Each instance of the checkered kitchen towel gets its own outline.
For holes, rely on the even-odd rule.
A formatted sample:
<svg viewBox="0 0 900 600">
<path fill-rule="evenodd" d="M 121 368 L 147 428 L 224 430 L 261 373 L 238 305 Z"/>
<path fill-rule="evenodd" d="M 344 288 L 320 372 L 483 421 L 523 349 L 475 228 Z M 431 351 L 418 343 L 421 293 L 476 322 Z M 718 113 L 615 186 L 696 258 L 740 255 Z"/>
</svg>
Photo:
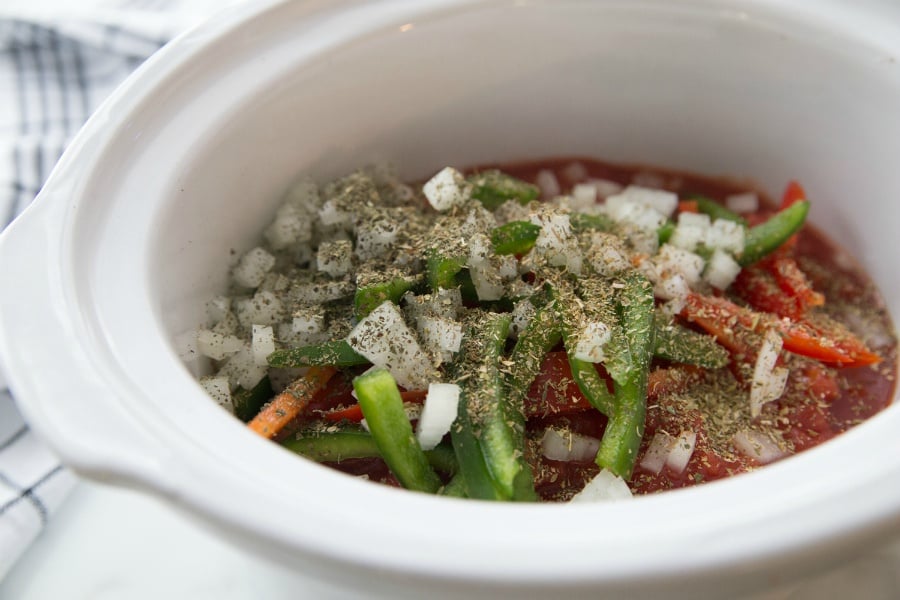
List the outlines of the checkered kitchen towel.
<svg viewBox="0 0 900 600">
<path fill-rule="evenodd" d="M 70 0 L 0 0 L 0 230 L 13 220 L 35 197 L 50 171 L 73 136 L 99 103 L 136 67 L 174 35 L 206 17 L 225 3 L 212 0 Z M 56 508 L 61 504 L 76 480 L 27 428 L 0 374 L 0 580 L 39 533 Z"/>
</svg>

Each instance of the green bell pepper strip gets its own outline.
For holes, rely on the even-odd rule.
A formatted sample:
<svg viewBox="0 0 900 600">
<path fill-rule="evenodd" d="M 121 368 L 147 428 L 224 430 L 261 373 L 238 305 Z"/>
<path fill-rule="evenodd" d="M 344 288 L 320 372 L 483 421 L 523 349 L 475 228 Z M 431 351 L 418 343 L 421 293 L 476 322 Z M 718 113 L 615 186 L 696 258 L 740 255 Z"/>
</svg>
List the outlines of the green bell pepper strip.
<svg viewBox="0 0 900 600">
<path fill-rule="evenodd" d="M 347 459 L 380 457 L 381 454 L 371 434 L 361 429 L 343 429 L 335 431 L 314 431 L 302 432 L 283 441 L 282 446 L 294 452 L 317 462 L 340 462 Z"/>
<path fill-rule="evenodd" d="M 382 368 L 375 368 L 355 378 L 352 383 L 360 406 L 378 450 L 388 466 L 401 484 L 408 489 L 432 493 L 436 493 L 442 484 L 416 439 L 409 420 L 404 410 L 402 398 L 396 383 L 390 372 Z"/>
<path fill-rule="evenodd" d="M 541 229 L 539 226 L 527 221 L 511 221 L 492 230 L 490 238 L 496 254 L 501 255 L 523 255 L 532 249 Z"/>
<path fill-rule="evenodd" d="M 477 173 L 468 177 L 468 181 L 472 186 L 472 198 L 479 200 L 488 210 L 494 210 L 508 200 L 514 200 L 524 205 L 538 198 L 540 194 L 540 187 L 516 178 L 497 170 L 489 170 Z"/>
<path fill-rule="evenodd" d="M 325 430 L 312 430 L 302 431 L 281 442 L 281 445 L 291 451 L 317 462 L 340 462 L 348 459 L 381 457 L 381 453 L 371 433 L 359 428 L 337 428 L 332 426 Z M 458 471 L 455 454 L 451 446 L 442 444 L 429 451 L 425 451 L 429 464 L 438 471 L 452 475 Z"/>
<path fill-rule="evenodd" d="M 397 305 L 403 295 L 417 284 L 413 278 L 396 278 L 387 281 L 358 288 L 355 293 L 354 300 L 354 308 L 356 317 L 361 319 L 388 299 Z"/>
<path fill-rule="evenodd" d="M 539 373 L 544 358 L 551 349 L 558 344 L 561 338 L 561 331 L 554 302 L 551 300 L 538 308 L 527 326 L 520 334 L 509 358 L 510 368 L 507 378 L 511 401 L 516 407 L 517 411 L 524 413 L 524 401 L 531 385 Z"/>
<path fill-rule="evenodd" d="M 605 215 L 601 214 L 572 213 L 569 215 L 570 225 L 576 232 L 591 230 L 604 231 L 608 232 L 615 229 L 615 223 L 612 219 Z"/>
<path fill-rule="evenodd" d="M 658 358 L 678 363 L 697 366 L 709 369 L 716 369 L 726 366 L 729 361 L 729 353 L 724 347 L 717 343 L 714 337 L 691 330 L 671 320 L 654 319 L 654 338 L 653 355 Z"/>
<path fill-rule="evenodd" d="M 518 417 L 511 406 L 500 367 L 510 322 L 509 314 L 481 312 L 468 321 L 459 355 L 453 366 L 453 374 L 461 389 L 458 416 L 451 429 L 451 437 L 461 472 L 465 478 L 467 495 L 473 498 L 493 500 L 536 500 L 530 468 L 524 459 L 524 417 Z"/>
<path fill-rule="evenodd" d="M 426 251 L 426 276 L 429 287 L 435 292 L 442 288 L 445 289 L 451 289 L 457 287 L 456 276 L 465 266 L 467 258 L 464 256 L 448 256 L 444 254 L 439 250 L 434 247 Z"/>
<path fill-rule="evenodd" d="M 269 378 L 266 376 L 250 390 L 239 388 L 235 391 L 232 397 L 235 416 L 244 422 L 248 422 L 259 413 L 265 403 L 269 401 L 274 395 Z"/>
<path fill-rule="evenodd" d="M 289 368 L 309 366 L 327 366 L 346 367 L 370 364 L 367 359 L 353 350 L 345 340 L 335 341 L 289 349 L 276 350 L 267 356 L 267 361 L 270 367 L 279 368 Z"/>
<path fill-rule="evenodd" d="M 577 341 L 574 323 L 585 321 L 573 292 L 553 288 L 552 293 L 565 349 L 573 378 L 582 393 L 591 405 L 596 409 L 607 416 L 611 415 L 615 408 L 613 396 L 610 391 L 605 380 L 598 372 L 593 363 L 582 360 L 575 357 L 575 348 Z"/>
<path fill-rule="evenodd" d="M 747 266 L 756 262 L 777 249 L 783 244 L 803 226 L 810 207 L 809 201 L 801 200 L 781 210 L 773 215 L 766 221 L 747 230 L 745 238 L 744 250 L 735 258 L 741 266 Z"/>
<path fill-rule="evenodd" d="M 646 402 L 649 371 L 653 346 L 654 299 L 652 286 L 644 276 L 636 271 L 631 271 L 621 278 L 624 286 L 618 295 L 618 310 L 629 349 L 631 361 L 623 379 L 614 381 L 615 409 L 608 420 L 595 461 L 602 468 L 606 468 L 626 480 L 630 479 L 644 432 L 646 413 Z"/>
<path fill-rule="evenodd" d="M 467 498 L 466 487 L 466 482 L 462 473 L 456 473 L 438 493 L 443 496 L 459 498 Z"/>
<path fill-rule="evenodd" d="M 699 195 L 688 195 L 687 199 L 696 202 L 698 211 L 709 216 L 712 221 L 719 219 L 735 222 L 745 226 L 747 225 L 746 219 L 714 200 L 710 198 Z"/>
</svg>

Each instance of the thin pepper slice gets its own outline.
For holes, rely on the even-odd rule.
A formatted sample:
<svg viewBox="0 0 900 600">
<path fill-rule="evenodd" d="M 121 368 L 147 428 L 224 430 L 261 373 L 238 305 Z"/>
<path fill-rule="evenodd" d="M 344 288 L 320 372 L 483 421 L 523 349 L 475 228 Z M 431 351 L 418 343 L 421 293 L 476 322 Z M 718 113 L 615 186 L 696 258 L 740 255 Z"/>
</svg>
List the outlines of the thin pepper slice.
<svg viewBox="0 0 900 600">
<path fill-rule="evenodd" d="M 622 281 L 623 286 L 618 296 L 618 310 L 632 360 L 623 381 L 614 380 L 615 410 L 609 419 L 595 461 L 602 468 L 606 468 L 626 480 L 630 479 L 644 432 L 649 371 L 653 346 L 654 299 L 652 285 L 643 275 L 635 270 L 623 276 Z"/>
<path fill-rule="evenodd" d="M 746 226 L 747 222 L 745 218 L 729 209 L 720 203 L 710 198 L 699 195 L 688 195 L 689 199 L 696 202 L 697 212 L 709 215 L 712 221 L 719 219 L 730 221 Z"/>
<path fill-rule="evenodd" d="M 339 340 L 320 344 L 288 349 L 276 350 L 267 357 L 267 361 L 270 367 L 279 368 L 289 368 L 311 366 L 325 366 L 346 367 L 370 364 L 367 359 L 353 350 L 345 340 Z"/>
<path fill-rule="evenodd" d="M 426 276 L 429 287 L 435 292 L 442 288 L 445 289 L 451 289 L 457 287 L 456 275 L 466 266 L 466 256 L 449 256 L 435 248 L 431 248 L 426 253 Z"/>
<path fill-rule="evenodd" d="M 554 304 L 556 308 L 561 329 L 563 342 L 565 348 L 573 378 L 584 396 L 595 409 L 608 416 L 615 410 L 614 399 L 605 379 L 598 373 L 593 363 L 576 358 L 575 353 L 577 342 L 577 333 L 575 324 L 585 320 L 575 295 L 568 290 L 553 288 Z"/>
<path fill-rule="evenodd" d="M 547 353 L 558 344 L 561 338 L 561 330 L 554 302 L 551 300 L 538 308 L 527 326 L 519 336 L 510 356 L 510 370 L 507 377 L 509 384 L 511 402 L 524 412 L 524 400 L 528 393 L 530 387 L 540 371 L 543 360 Z"/>
<path fill-rule="evenodd" d="M 398 303 L 403 295 L 415 286 L 416 282 L 414 278 L 406 278 L 402 277 L 358 288 L 355 293 L 354 300 L 354 308 L 356 317 L 361 318 L 367 315 L 373 310 L 387 300 Z"/>
<path fill-rule="evenodd" d="M 803 225 L 809 210 L 809 201 L 799 200 L 771 216 L 768 220 L 747 230 L 745 238 L 744 250 L 736 257 L 738 263 L 743 267 L 754 263 L 773 252 L 793 236 Z"/>
<path fill-rule="evenodd" d="M 540 233 L 541 227 L 528 221 L 512 221 L 491 230 L 491 240 L 495 253 L 499 255 L 523 255 L 532 249 Z"/>
<path fill-rule="evenodd" d="M 497 500 L 533 500 L 537 498 L 531 478 L 529 465 L 524 461 L 524 430 L 519 425 L 521 420 L 510 405 L 505 383 L 500 370 L 504 347 L 510 323 L 510 315 L 478 311 L 468 322 L 459 354 L 453 366 L 454 376 L 461 389 L 458 417 L 451 428 L 451 437 L 466 484 L 467 496 L 474 498 Z"/>
<path fill-rule="evenodd" d="M 381 455 L 392 472 L 404 487 L 411 490 L 436 493 L 441 486 L 441 481 L 429 463 L 425 454 L 415 437 L 409 420 L 405 412 L 400 392 L 394 379 L 390 372 L 382 368 L 375 368 L 353 379 L 353 386 L 369 428 Z"/>
<path fill-rule="evenodd" d="M 500 171 L 492 169 L 476 173 L 468 177 L 468 181 L 472 186 L 472 197 L 478 200 L 489 210 L 494 210 L 508 200 L 514 200 L 524 205 L 538 198 L 540 194 L 540 187 L 521 180 Z"/>
<path fill-rule="evenodd" d="M 266 376 L 250 390 L 240 388 L 235 391 L 232 398 L 235 416 L 246 423 L 252 419 L 260 410 L 267 401 L 272 398 L 274 394 L 269 377 Z"/>
<path fill-rule="evenodd" d="M 324 430 L 312 430 L 302 431 L 281 442 L 281 445 L 291 451 L 317 462 L 339 462 L 352 459 L 381 457 L 381 453 L 371 433 L 358 427 L 348 427 L 336 429 L 332 426 Z M 455 454 L 450 446 L 440 445 L 424 454 L 434 469 L 450 474 L 457 473 Z"/>
</svg>

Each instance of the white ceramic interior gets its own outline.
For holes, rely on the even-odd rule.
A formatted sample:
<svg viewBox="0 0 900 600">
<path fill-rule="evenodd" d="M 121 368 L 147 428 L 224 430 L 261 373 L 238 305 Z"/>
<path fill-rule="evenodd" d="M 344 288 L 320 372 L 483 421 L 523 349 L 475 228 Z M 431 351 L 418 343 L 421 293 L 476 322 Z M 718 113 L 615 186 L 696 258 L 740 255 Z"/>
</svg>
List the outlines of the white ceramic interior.
<svg viewBox="0 0 900 600">
<path fill-rule="evenodd" d="M 895 266 L 894 240 L 900 225 L 900 172 L 893 163 L 900 154 L 900 39 L 894 26 L 846 4 L 732 0 L 528 0 L 405 2 L 269 2 L 244 5 L 173 43 L 142 68 L 96 115 L 71 147 L 34 206 L 1 237 L 0 260 L 15 284 L 0 297 L 1 355 L 28 419 L 70 465 L 83 475 L 148 490 L 203 518 L 218 530 L 352 593 L 390 597 L 578 597 L 689 597 L 726 595 L 783 582 L 900 532 L 900 405 L 819 448 L 752 474 L 687 490 L 615 504 L 510 506 L 429 497 L 361 482 L 296 457 L 250 433 L 206 398 L 176 351 L 176 336 L 202 322 L 204 301 L 224 287 L 231 251 L 251 247 L 291 180 L 300 173 L 327 179 L 376 159 L 392 159 L 406 177 L 422 177 L 444 166 L 560 155 L 584 155 L 752 178 L 775 193 L 791 178 L 801 179 L 814 202 L 812 219 L 860 257 L 900 316 L 900 276 Z"/>
</svg>

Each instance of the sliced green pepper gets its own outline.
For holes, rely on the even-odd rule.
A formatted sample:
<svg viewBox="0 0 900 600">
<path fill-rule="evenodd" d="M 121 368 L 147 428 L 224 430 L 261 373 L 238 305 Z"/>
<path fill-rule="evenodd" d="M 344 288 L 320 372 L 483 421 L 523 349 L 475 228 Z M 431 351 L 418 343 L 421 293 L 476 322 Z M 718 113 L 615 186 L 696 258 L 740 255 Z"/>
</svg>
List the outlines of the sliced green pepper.
<svg viewBox="0 0 900 600">
<path fill-rule="evenodd" d="M 426 253 L 426 274 L 429 287 L 435 292 L 442 288 L 445 289 L 451 289 L 457 287 L 456 276 L 466 265 L 466 256 L 448 256 L 444 254 L 439 250 L 435 248 L 431 248 Z"/>
<path fill-rule="evenodd" d="M 497 255 L 525 254 L 532 249 L 541 229 L 539 226 L 527 221 L 512 221 L 491 230 L 491 242 Z"/>
<path fill-rule="evenodd" d="M 540 194 L 540 187 L 513 177 L 498 170 L 488 170 L 471 175 L 468 180 L 472 185 L 472 197 L 478 200 L 489 210 L 494 210 L 508 200 L 514 200 L 524 205 L 538 198 Z"/>
<path fill-rule="evenodd" d="M 367 359 L 353 350 L 345 340 L 335 341 L 289 349 L 276 350 L 267 357 L 267 361 L 270 367 L 279 368 L 288 368 L 310 366 L 327 366 L 346 367 L 370 364 Z"/>
<path fill-rule="evenodd" d="M 244 422 L 248 422 L 254 418 L 259 412 L 265 403 L 275 395 L 268 377 L 263 377 L 258 384 L 249 390 L 238 388 L 234 393 L 232 397 L 235 416 Z"/>
<path fill-rule="evenodd" d="M 382 368 L 375 368 L 355 378 L 352 382 L 361 408 L 378 450 L 392 472 L 403 486 L 412 490 L 435 493 L 439 490 L 442 484 L 416 439 L 409 420 L 404 410 L 402 398 L 396 383 L 390 372 Z"/>
<path fill-rule="evenodd" d="M 654 296 L 652 286 L 643 274 L 632 270 L 622 278 L 623 287 L 618 295 L 618 310 L 629 349 L 631 362 L 623 378 L 614 381 L 615 409 L 608 421 L 596 458 L 596 463 L 626 480 L 630 479 L 644 431 L 649 370 L 653 345 Z"/>
<path fill-rule="evenodd" d="M 554 288 L 553 293 L 563 341 L 573 378 L 584 396 L 595 409 L 608 416 L 612 413 L 615 407 L 613 396 L 610 392 L 605 380 L 598 372 L 593 363 L 576 358 L 577 332 L 576 324 L 584 322 L 585 318 L 575 294 L 570 290 L 561 290 Z"/>
<path fill-rule="evenodd" d="M 357 318 L 363 318 L 385 301 L 390 300 L 396 304 L 405 293 L 414 287 L 416 281 L 412 278 L 395 278 L 391 280 L 357 288 L 354 298 L 354 310 Z"/>
<path fill-rule="evenodd" d="M 528 464 L 524 461 L 524 432 L 519 425 L 520 419 L 510 405 L 500 369 L 510 322 L 509 314 L 479 312 L 468 322 L 457 361 L 453 365 L 454 375 L 461 388 L 458 417 L 451 428 L 451 437 L 461 472 L 465 478 L 467 495 L 473 498 L 496 500 L 533 500 L 537 498 Z"/>
<path fill-rule="evenodd" d="M 736 258 L 738 263 L 743 267 L 754 263 L 775 250 L 783 244 L 802 227 L 809 210 L 809 201 L 800 200 L 774 214 L 766 221 L 747 230 L 744 249 Z"/>
<path fill-rule="evenodd" d="M 688 195 L 688 199 L 696 202 L 698 211 L 709 216 L 712 221 L 719 219 L 735 222 L 745 226 L 747 225 L 746 219 L 726 207 L 720 203 L 710 198 L 699 195 Z"/>
</svg>

